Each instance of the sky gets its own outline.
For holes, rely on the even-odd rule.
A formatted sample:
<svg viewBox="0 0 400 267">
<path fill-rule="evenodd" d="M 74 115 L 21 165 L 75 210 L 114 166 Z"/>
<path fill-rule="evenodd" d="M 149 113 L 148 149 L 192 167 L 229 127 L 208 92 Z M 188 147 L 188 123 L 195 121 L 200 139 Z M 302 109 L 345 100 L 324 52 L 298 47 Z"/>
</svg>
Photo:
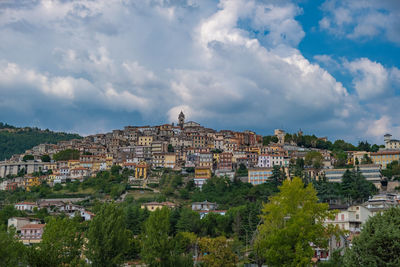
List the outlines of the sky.
<svg viewBox="0 0 400 267">
<path fill-rule="evenodd" d="M 297 132 L 300 128 L 304 133 L 328 136 L 330 140 L 343 139 L 355 143 L 363 139 L 373 143 L 383 143 L 383 135 L 390 132 L 396 139 L 400 137 L 400 1 L 396 0 L 259 0 L 87 0 L 65 1 L 2 0 L 0 6 L 0 121 L 19 126 L 33 126 L 88 135 L 122 128 L 127 125 L 152 125 L 175 122 L 182 109 L 187 119 L 215 129 L 252 130 L 264 135 L 272 134 L 274 128 L 281 128 L 289 132 Z"/>
</svg>

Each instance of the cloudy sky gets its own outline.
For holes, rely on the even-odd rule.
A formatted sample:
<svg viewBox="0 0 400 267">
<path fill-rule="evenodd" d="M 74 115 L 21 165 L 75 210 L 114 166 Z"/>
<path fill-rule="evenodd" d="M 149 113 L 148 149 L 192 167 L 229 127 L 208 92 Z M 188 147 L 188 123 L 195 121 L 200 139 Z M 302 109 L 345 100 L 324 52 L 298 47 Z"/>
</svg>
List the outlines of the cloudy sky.
<svg viewBox="0 0 400 267">
<path fill-rule="evenodd" d="M 365 139 L 382 144 L 384 133 L 389 132 L 400 139 L 400 1 L 396 0 L 298 0 L 219 0 L 90 0 L 63 1 L 1 0 L 0 8 L 0 121 L 19 126 L 27 125 L 86 134 L 108 131 L 128 125 L 158 124 L 177 121 L 177 115 L 182 109 L 189 119 L 217 129 L 252 129 L 261 134 L 271 134 L 274 128 L 283 128 L 292 133 L 298 129 L 334 139 L 341 138 L 354 142 Z"/>
</svg>

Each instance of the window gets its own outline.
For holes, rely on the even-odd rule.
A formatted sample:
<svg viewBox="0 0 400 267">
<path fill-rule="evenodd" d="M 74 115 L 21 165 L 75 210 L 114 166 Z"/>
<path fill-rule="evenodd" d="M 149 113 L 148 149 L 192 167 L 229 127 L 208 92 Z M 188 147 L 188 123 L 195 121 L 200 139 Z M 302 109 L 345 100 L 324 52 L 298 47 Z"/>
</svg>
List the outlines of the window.
<svg viewBox="0 0 400 267">
<path fill-rule="evenodd" d="M 341 220 L 344 221 L 344 214 L 341 214 Z"/>
</svg>

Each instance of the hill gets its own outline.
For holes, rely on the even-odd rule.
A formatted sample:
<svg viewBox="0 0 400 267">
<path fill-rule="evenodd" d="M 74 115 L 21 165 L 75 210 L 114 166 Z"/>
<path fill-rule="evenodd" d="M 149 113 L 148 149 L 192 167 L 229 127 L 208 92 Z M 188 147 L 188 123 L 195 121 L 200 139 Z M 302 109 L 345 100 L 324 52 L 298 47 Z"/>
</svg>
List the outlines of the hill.
<svg viewBox="0 0 400 267">
<path fill-rule="evenodd" d="M 54 132 L 47 129 L 43 130 L 38 128 L 34 128 L 28 127 L 20 128 L 16 127 L 0 122 L 0 160 L 8 159 L 14 154 L 18 154 L 22 153 L 26 150 L 43 143 L 57 143 L 58 141 L 76 139 L 83 138 L 77 134 L 72 134 L 61 132 Z"/>
</svg>

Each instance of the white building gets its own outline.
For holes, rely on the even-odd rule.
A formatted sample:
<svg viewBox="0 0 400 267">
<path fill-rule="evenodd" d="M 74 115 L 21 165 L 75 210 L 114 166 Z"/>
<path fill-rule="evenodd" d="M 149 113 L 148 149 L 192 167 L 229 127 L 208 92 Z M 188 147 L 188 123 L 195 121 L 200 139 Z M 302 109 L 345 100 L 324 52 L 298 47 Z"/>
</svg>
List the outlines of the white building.
<svg viewBox="0 0 400 267">
<path fill-rule="evenodd" d="M 33 211 L 34 208 L 37 207 L 37 204 L 33 202 L 19 202 L 21 203 L 17 203 L 13 206 L 18 210 L 23 211 Z"/>
<path fill-rule="evenodd" d="M 384 135 L 385 149 L 390 150 L 396 150 L 400 149 L 400 140 L 392 139 L 391 137 L 393 136 L 390 134 L 386 134 Z"/>
</svg>

